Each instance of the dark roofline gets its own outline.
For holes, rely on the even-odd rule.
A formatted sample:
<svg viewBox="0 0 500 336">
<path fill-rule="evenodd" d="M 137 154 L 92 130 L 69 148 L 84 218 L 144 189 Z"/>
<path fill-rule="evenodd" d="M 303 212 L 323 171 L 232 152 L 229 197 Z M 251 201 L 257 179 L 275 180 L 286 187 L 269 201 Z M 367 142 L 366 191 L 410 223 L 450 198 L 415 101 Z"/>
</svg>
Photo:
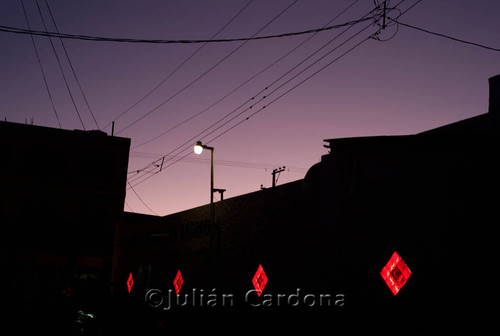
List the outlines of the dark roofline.
<svg viewBox="0 0 500 336">
<path fill-rule="evenodd" d="M 440 137 L 450 138 L 467 134 L 477 137 L 481 135 L 485 135 L 489 133 L 500 133 L 500 114 L 496 113 L 486 113 L 455 122 L 412 135 L 380 136 L 356 137 L 329 139 L 323 140 L 328 143 L 324 147 L 330 149 L 342 149 L 351 148 L 355 146 L 364 146 L 368 145 L 372 146 L 393 144 L 396 142 L 402 144 L 408 143 L 408 141 L 420 140 L 424 139 Z"/>
<path fill-rule="evenodd" d="M 10 132 L 15 132 L 20 134 L 24 133 L 34 135 L 38 134 L 42 135 L 61 136 L 67 136 L 76 138 L 79 137 L 87 139 L 105 139 L 108 141 L 116 141 L 119 143 L 126 143 L 130 144 L 130 139 L 122 137 L 110 136 L 105 132 L 98 130 L 80 130 L 76 129 L 72 130 L 66 129 L 49 127 L 45 126 L 26 124 L 7 121 L 0 121 L 0 129 Z"/>
<path fill-rule="evenodd" d="M 149 222 L 154 222 L 162 218 L 162 216 L 152 215 L 133 212 L 125 211 L 123 211 L 122 214 L 124 223 L 128 225 L 134 225 L 141 224 Z"/>
<path fill-rule="evenodd" d="M 403 141 L 407 139 L 413 135 L 394 135 L 392 136 L 378 136 L 356 137 L 339 138 L 331 139 L 325 139 L 324 141 L 329 143 L 323 146 L 330 149 L 334 148 L 350 148 L 355 146 L 370 145 L 385 145 L 391 143 Z"/>
<path fill-rule="evenodd" d="M 459 132 L 500 132 L 500 118 L 499 114 L 491 113 L 486 113 L 448 124 L 435 128 L 417 134 L 420 135 L 427 135 L 440 133 L 447 134 Z"/>
<path fill-rule="evenodd" d="M 286 192 L 289 188 L 293 188 L 296 186 L 304 183 L 304 179 L 297 180 L 281 184 L 276 186 L 249 192 L 244 194 L 237 195 L 232 197 L 225 198 L 221 201 L 214 202 L 215 205 L 220 204 L 245 201 L 244 200 L 249 197 L 259 197 L 257 196 L 277 192 Z M 206 204 L 183 210 L 173 213 L 168 214 L 160 217 L 165 218 L 176 215 L 180 215 L 193 210 L 204 211 L 200 209 L 205 209 L 207 212 L 210 208 L 210 203 Z"/>
</svg>

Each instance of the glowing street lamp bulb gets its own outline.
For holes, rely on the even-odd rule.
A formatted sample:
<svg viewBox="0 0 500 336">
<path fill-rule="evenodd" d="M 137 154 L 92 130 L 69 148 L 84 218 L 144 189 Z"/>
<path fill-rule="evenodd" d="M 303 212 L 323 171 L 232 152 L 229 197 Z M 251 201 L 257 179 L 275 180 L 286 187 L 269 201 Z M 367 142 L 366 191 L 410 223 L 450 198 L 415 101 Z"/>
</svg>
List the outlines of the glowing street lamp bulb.
<svg viewBox="0 0 500 336">
<path fill-rule="evenodd" d="M 199 140 L 196 145 L 194 147 L 194 153 L 198 155 L 202 153 L 203 149 L 202 143 Z"/>
</svg>

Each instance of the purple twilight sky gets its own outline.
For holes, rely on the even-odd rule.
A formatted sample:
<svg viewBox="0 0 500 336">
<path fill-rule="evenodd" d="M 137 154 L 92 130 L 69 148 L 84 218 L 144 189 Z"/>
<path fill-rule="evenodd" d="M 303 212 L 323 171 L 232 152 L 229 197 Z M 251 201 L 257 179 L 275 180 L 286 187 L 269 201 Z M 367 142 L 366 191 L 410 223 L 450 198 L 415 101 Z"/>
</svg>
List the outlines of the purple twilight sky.
<svg viewBox="0 0 500 336">
<path fill-rule="evenodd" d="M 71 99 L 49 39 L 42 36 L 33 36 L 56 112 L 51 104 L 30 35 L 0 32 L 0 119 L 51 127 L 70 129 L 100 129 L 111 134 L 111 122 L 115 120 L 115 135 L 132 138 L 125 210 L 164 215 L 209 203 L 210 154 L 205 152 L 198 156 L 191 153 L 197 139 L 215 147 L 215 187 L 227 189 L 223 197 L 228 198 L 271 186 L 271 170 L 280 166 L 287 166 L 277 184 L 303 179 L 307 170 L 326 153 L 322 139 L 376 135 L 412 134 L 487 112 L 488 78 L 500 73 L 500 53 L 431 35 L 391 22 L 378 36 L 379 40 L 369 39 L 380 27 L 372 18 L 352 25 L 311 34 L 259 40 L 201 44 L 147 44 L 64 39 L 64 46 L 97 123 L 92 116 L 76 81 L 59 38 L 51 38 L 75 103 Z M 49 32 L 56 32 L 50 11 L 61 33 L 118 38 L 174 40 L 225 39 L 279 34 L 319 28 L 381 15 L 381 11 L 372 11 L 380 1 L 366 0 L 123 0 L 119 1 L 3 0 L 0 13 L 0 25 L 27 29 L 23 6 L 32 30 L 45 31 L 42 17 Z M 436 32 L 500 49 L 500 2 L 492 0 L 392 0 L 387 5 L 390 19 L 400 16 L 399 21 Z M 158 174 L 161 157 L 166 154 L 163 169 Z"/>
</svg>

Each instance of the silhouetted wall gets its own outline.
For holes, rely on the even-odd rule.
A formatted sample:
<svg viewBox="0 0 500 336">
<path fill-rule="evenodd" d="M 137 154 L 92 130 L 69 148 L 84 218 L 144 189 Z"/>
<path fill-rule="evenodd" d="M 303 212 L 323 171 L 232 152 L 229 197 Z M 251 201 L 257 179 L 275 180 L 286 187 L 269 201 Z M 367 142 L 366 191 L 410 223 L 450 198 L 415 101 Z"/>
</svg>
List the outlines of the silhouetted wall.
<svg viewBox="0 0 500 336">
<path fill-rule="evenodd" d="M 175 329 L 204 331 L 216 321 L 223 326 L 223 321 L 240 322 L 248 333 L 261 333 L 264 325 L 282 333 L 304 330 L 319 330 L 342 334 L 383 333 L 412 334 L 449 334 L 473 327 L 476 334 L 494 305 L 498 292 L 492 278 L 496 263 L 496 224 L 498 220 L 498 191 L 500 187 L 500 161 L 497 157 L 500 140 L 500 115 L 497 110 L 499 80 L 497 76 L 490 79 L 490 112 L 414 135 L 362 137 L 325 140 L 329 153 L 310 169 L 303 180 L 229 199 L 215 203 L 215 220 L 212 224 L 210 205 L 163 217 L 145 216 L 125 213 L 124 222 L 117 233 L 115 278 L 117 290 L 127 294 L 126 280 L 132 274 L 135 283 L 127 297 L 139 299 L 169 332 Z M 380 273 L 395 251 L 412 272 L 396 296 L 388 287 Z M 259 298 L 253 290 L 252 279 L 260 264 L 269 280 Z M 178 296 L 174 292 L 174 278 L 180 269 L 184 281 Z M 235 296 L 234 304 L 225 307 L 221 298 L 226 292 Z M 334 307 L 321 305 L 322 294 L 334 297 Z M 207 303 L 210 294 L 216 294 L 219 309 L 211 309 Z M 398 278 L 401 271 L 395 268 L 390 274 Z M 177 298 L 186 305 L 171 306 Z M 197 323 L 181 323 L 186 316 Z M 228 328 L 218 327 L 218 331 L 227 332 Z"/>
<path fill-rule="evenodd" d="M 331 230 L 329 236 L 343 237 L 338 244 L 331 249 L 329 255 L 344 256 L 336 259 L 332 271 L 343 275 L 339 280 L 350 295 L 351 303 L 366 316 L 375 316 L 379 321 L 390 316 L 402 326 L 418 332 L 430 331 L 446 333 L 474 323 L 472 315 L 480 316 L 490 302 L 490 298 L 478 292 L 479 270 L 489 269 L 494 260 L 492 237 L 498 220 L 497 191 L 500 186 L 500 164 L 496 157 L 500 140 L 500 118 L 490 114 L 486 114 L 416 135 L 327 140 L 331 153 L 323 158 L 322 211 L 323 225 Z M 397 251 L 413 272 L 405 286 L 397 296 L 388 295 L 387 288 L 381 285 L 380 269 L 393 251 Z"/>
<path fill-rule="evenodd" d="M 126 280 L 131 272 L 134 278 L 134 286 L 130 295 L 145 300 L 149 289 L 161 289 L 163 294 L 173 289 L 173 279 L 180 269 L 184 280 L 181 297 L 203 289 L 206 296 L 216 287 L 218 293 L 232 293 L 239 299 L 237 308 L 227 309 L 222 313 L 243 312 L 238 318 L 278 316 L 280 312 L 300 312 L 296 320 L 305 323 L 312 317 L 315 323 L 336 325 L 352 332 L 358 327 L 376 331 L 384 320 L 390 320 L 393 328 L 415 333 L 454 329 L 469 321 L 471 311 L 489 303 L 483 296 L 472 294 L 477 287 L 478 269 L 487 269 L 492 260 L 488 238 L 493 236 L 497 214 L 496 208 L 500 166 L 496 156 L 500 135 L 500 118 L 492 114 L 486 114 L 415 135 L 336 139 L 326 140 L 330 153 L 322 157 L 321 162 L 313 166 L 302 180 L 215 203 L 215 225 L 211 224 L 210 205 L 163 217 L 138 218 L 133 214 L 126 214 L 117 244 L 116 288 L 126 293 Z M 300 292 L 318 295 L 322 293 L 345 295 L 344 306 L 331 310 L 311 309 L 303 305 L 297 309 L 281 305 L 259 310 L 241 301 L 245 293 L 252 289 L 252 278 L 260 263 L 269 278 L 263 294 L 279 295 Z M 394 296 L 382 279 L 380 272 L 394 251 L 398 252 L 413 273 L 398 295 Z M 163 317 L 170 321 L 179 312 L 163 311 Z M 197 307 L 201 316 L 211 313 L 210 309 Z M 280 322 L 290 321 L 290 315 L 286 315 Z"/>
<path fill-rule="evenodd" d="M 92 290 L 86 291 L 85 286 L 95 286 L 99 294 L 109 289 L 113 243 L 115 227 L 120 220 L 123 209 L 130 139 L 111 137 L 100 131 L 73 131 L 5 122 L 0 122 L 1 159 L 0 170 L 0 217 L 2 232 L 0 240 L 0 258 L 3 270 L 1 280 L 3 289 L 8 289 L 16 303 L 47 295 L 51 297 L 59 295 L 99 295 Z"/>
</svg>

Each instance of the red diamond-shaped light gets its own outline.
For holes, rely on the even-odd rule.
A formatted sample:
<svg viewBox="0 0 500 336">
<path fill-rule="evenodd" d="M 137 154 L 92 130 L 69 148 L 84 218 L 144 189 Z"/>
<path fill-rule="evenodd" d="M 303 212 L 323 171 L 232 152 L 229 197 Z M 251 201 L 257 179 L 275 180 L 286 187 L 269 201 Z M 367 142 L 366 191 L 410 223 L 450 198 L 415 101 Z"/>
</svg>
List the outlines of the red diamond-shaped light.
<svg viewBox="0 0 500 336">
<path fill-rule="evenodd" d="M 263 269 L 262 265 L 259 265 L 259 266 L 253 278 L 252 277 L 252 282 L 256 291 L 259 298 L 261 294 L 265 287 L 267 283 L 268 279 Z"/>
<path fill-rule="evenodd" d="M 389 261 L 383 268 L 380 273 L 383 279 L 386 283 L 394 295 L 396 295 L 404 285 L 408 279 L 411 274 L 411 272 L 402 258 L 398 254 L 397 252 L 394 252 Z"/>
<path fill-rule="evenodd" d="M 174 287 L 175 290 L 177 295 L 178 295 L 181 289 L 183 282 L 182 274 L 181 273 L 179 269 L 173 281 Z"/>
<path fill-rule="evenodd" d="M 128 291 L 128 293 L 130 293 L 134 283 L 133 280 L 133 278 L 132 273 L 129 273 L 129 275 L 128 279 L 126 283 Z"/>
</svg>

